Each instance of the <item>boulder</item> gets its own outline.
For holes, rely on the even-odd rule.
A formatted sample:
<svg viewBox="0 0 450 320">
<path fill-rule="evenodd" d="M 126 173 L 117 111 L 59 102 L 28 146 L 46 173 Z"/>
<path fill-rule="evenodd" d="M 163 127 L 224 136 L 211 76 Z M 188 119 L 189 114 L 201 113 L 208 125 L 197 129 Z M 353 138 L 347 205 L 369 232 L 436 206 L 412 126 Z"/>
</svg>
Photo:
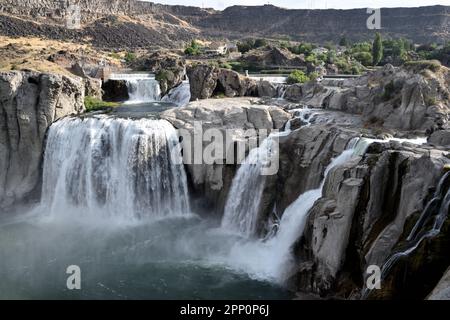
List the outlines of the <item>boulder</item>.
<svg viewBox="0 0 450 320">
<path fill-rule="evenodd" d="M 191 101 L 195 101 L 199 99 L 206 99 L 212 97 L 215 90 L 217 86 L 217 82 L 219 71 L 218 69 L 212 66 L 204 65 L 195 65 L 187 68 L 187 74 L 189 79 L 191 91 Z"/>
<path fill-rule="evenodd" d="M 84 110 L 84 85 L 82 81 L 59 75 L 45 74 L 30 72 L 0 72 L 0 79 L 0 208 L 5 209 L 22 203 L 37 196 L 39 192 L 40 171 L 43 151 L 43 145 L 47 129 L 53 122 L 62 117 L 72 114 L 78 114 Z"/>
<path fill-rule="evenodd" d="M 88 96 L 93 97 L 100 100 L 103 98 L 102 81 L 98 79 L 93 78 L 87 77 L 83 79 L 85 86 L 85 96 Z"/>
<path fill-rule="evenodd" d="M 432 144 L 436 146 L 446 147 L 448 150 L 450 147 L 450 130 L 438 130 L 433 133 L 429 138 L 428 143 Z"/>
</svg>

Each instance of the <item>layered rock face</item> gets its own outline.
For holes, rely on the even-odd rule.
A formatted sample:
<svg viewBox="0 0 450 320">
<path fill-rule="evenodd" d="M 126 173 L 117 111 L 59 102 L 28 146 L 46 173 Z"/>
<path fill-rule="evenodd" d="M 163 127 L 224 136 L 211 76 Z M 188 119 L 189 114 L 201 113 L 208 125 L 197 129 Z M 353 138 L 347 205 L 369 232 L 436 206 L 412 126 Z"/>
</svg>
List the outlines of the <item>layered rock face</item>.
<svg viewBox="0 0 450 320">
<path fill-rule="evenodd" d="M 369 125 L 381 126 L 392 129 L 425 131 L 429 133 L 440 130 L 447 130 L 450 117 L 450 94 L 449 90 L 450 78 L 450 72 L 445 66 L 434 72 L 425 68 L 419 72 L 406 68 L 396 70 L 392 65 L 387 65 L 382 69 L 363 76 L 357 79 L 344 81 L 341 89 L 329 88 L 319 83 L 312 82 L 302 85 L 294 85 L 287 88 L 285 96 L 286 99 L 302 103 L 309 106 L 362 115 L 363 119 Z M 445 138 L 436 138 L 437 142 Z"/>
<path fill-rule="evenodd" d="M 248 140 L 256 138 L 260 130 L 264 130 L 268 134 L 274 130 L 281 130 L 292 116 L 279 107 L 264 105 L 252 105 L 250 100 L 242 98 L 236 99 L 205 100 L 190 103 L 187 107 L 172 109 L 161 114 L 161 118 L 168 120 L 176 129 L 184 129 L 190 136 L 199 131 L 194 131 L 194 125 L 197 124 L 202 133 L 208 129 L 218 129 L 225 139 L 230 138 L 228 145 L 226 140 L 223 148 L 225 152 L 231 148 L 235 148 L 235 144 L 242 140 L 248 153 L 249 146 Z M 221 216 L 228 192 L 237 167 L 236 161 L 237 153 L 234 154 L 232 159 L 227 158 L 224 152 L 223 158 L 219 159 L 213 164 L 205 164 L 202 159 L 202 164 L 187 164 L 188 174 L 194 198 L 201 202 L 197 207 L 203 211 Z M 203 141 L 202 148 L 206 148 L 212 141 Z M 185 156 L 188 151 L 184 150 Z M 227 131 L 231 136 L 227 136 Z"/>
<path fill-rule="evenodd" d="M 196 24 L 209 31 L 210 34 L 217 35 L 221 34 L 221 30 L 225 30 L 234 36 L 241 38 L 243 32 L 258 36 L 268 36 L 289 35 L 292 39 L 304 41 L 320 42 L 331 41 L 338 42 L 342 35 L 355 41 L 373 38 L 373 30 L 368 29 L 366 23 L 369 16 L 366 9 L 342 10 L 291 10 L 268 5 L 262 6 L 233 6 L 202 19 Z M 386 8 L 381 10 L 382 20 L 382 32 L 384 36 L 393 38 L 404 37 L 417 42 L 445 41 L 450 31 L 449 7 L 441 6 L 420 8 Z"/>
<path fill-rule="evenodd" d="M 67 115 L 81 113 L 84 108 L 84 83 L 80 80 L 76 80 L 63 76 L 25 72 L 2 72 L 0 76 L 0 202 L 0 208 L 5 209 L 13 205 L 21 203 L 34 195 L 39 187 L 41 158 L 43 153 L 43 144 L 47 128 L 56 120 Z"/>
<path fill-rule="evenodd" d="M 298 268 L 294 278 L 297 286 L 302 290 L 326 296 L 332 294 L 347 298 L 359 298 L 365 284 L 366 270 L 371 265 L 382 267 L 384 263 L 392 254 L 397 243 L 408 235 L 429 200 L 435 187 L 444 173 L 443 169 L 445 164 L 450 162 L 443 151 L 433 150 L 429 147 L 420 147 L 392 142 L 384 144 L 375 144 L 370 147 L 366 155 L 336 168 L 328 175 L 324 188 L 324 196 L 310 209 L 308 222 L 304 233 L 295 246 Z M 392 291 L 394 286 L 387 281 L 381 283 L 385 291 L 381 298 L 392 298 L 399 297 L 398 292 Z M 423 298 L 432 290 L 433 282 L 430 287 L 424 288 L 421 296 L 416 292 L 418 298 Z M 425 281 L 418 274 L 415 280 L 425 287 Z M 401 279 L 401 272 L 394 276 Z M 421 263 L 426 266 L 425 259 Z"/>
<path fill-rule="evenodd" d="M 0 31 L 3 35 L 16 36 L 39 36 L 53 39 L 82 41 L 88 37 L 92 38 L 91 42 L 98 46 L 113 48 L 133 48 L 153 46 L 174 47 L 176 41 L 188 41 L 197 36 L 228 38 L 259 37 L 278 38 L 288 36 L 293 40 L 314 42 L 339 41 L 343 35 L 354 41 L 366 40 L 373 37 L 373 30 L 369 30 L 366 23 L 369 16 L 365 9 L 347 10 L 289 10 L 269 5 L 261 6 L 234 6 L 222 11 L 183 6 L 171 6 L 136 0 L 81 0 L 76 3 L 80 5 L 82 22 L 89 25 L 81 32 L 60 27 L 65 23 L 66 12 L 70 1 L 48 0 L 0 0 L 1 19 Z M 416 8 L 390 8 L 382 9 L 382 31 L 384 38 L 406 38 L 418 43 L 443 42 L 449 38 L 450 30 L 449 7 L 441 6 Z M 130 17 L 134 22 L 122 21 L 119 28 L 127 31 L 122 35 L 113 20 L 104 19 L 109 15 Z M 38 24 L 9 17 L 8 15 L 16 16 L 44 23 Z"/>
</svg>

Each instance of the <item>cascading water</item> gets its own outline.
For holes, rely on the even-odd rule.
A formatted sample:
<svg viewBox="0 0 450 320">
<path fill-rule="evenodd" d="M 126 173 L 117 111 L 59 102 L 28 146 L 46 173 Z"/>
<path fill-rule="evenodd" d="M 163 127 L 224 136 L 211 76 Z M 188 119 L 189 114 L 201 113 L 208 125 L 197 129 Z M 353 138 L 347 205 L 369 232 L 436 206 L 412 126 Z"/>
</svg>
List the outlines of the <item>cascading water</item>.
<svg viewBox="0 0 450 320">
<path fill-rule="evenodd" d="M 233 247 L 226 263 L 237 269 L 244 270 L 257 278 L 269 279 L 282 284 L 290 273 L 294 261 L 291 252 L 292 246 L 302 233 L 307 219 L 308 213 L 314 204 L 322 195 L 322 190 L 326 179 L 324 179 L 318 189 L 305 192 L 290 206 L 286 209 L 280 222 L 278 232 L 271 238 L 264 240 L 237 242 Z M 229 211 L 226 211 L 221 228 L 228 230 L 231 224 L 240 230 L 242 235 L 247 236 L 254 228 L 257 218 L 255 208 L 259 208 L 259 203 L 250 202 L 249 211 L 240 211 L 246 205 L 239 206 L 233 202 L 242 203 L 241 195 L 238 191 L 250 193 L 257 198 L 254 194 L 254 190 L 259 190 L 261 186 L 254 185 L 255 177 L 250 176 L 250 172 L 244 167 L 243 172 L 238 172 L 233 183 L 232 189 L 236 188 L 230 195 L 227 205 Z M 354 151 L 359 139 L 356 138 L 349 142 L 347 149 L 330 163 L 325 172 L 326 177 L 333 168 L 342 164 L 354 157 Z M 252 183 L 242 181 L 246 177 L 251 179 Z M 238 211 L 233 212 L 229 209 L 235 207 Z M 250 187 L 250 191 L 245 190 L 245 187 Z M 238 223 L 238 218 L 245 222 Z M 252 173 L 259 174 L 259 170 Z M 261 152 L 255 149 L 255 153 Z M 234 220 L 234 224 L 229 223 Z"/>
<path fill-rule="evenodd" d="M 178 144 L 178 137 L 174 128 L 164 120 L 132 120 L 99 116 L 88 118 L 66 118 L 52 125 L 49 132 L 44 163 L 42 205 L 47 208 L 52 216 L 60 215 L 71 211 L 85 214 L 130 220 L 149 218 L 155 218 L 185 214 L 189 212 L 189 205 L 186 179 Z"/>
<path fill-rule="evenodd" d="M 233 181 L 232 185 L 225 208 L 224 216 L 221 227 L 238 232 L 248 237 L 252 236 L 256 233 L 259 207 L 265 183 L 265 176 L 261 174 L 264 167 L 270 160 L 272 153 L 273 144 L 274 140 L 270 137 L 262 142 L 261 146 L 250 151 L 249 155 L 242 164 L 237 173 Z"/>
<path fill-rule="evenodd" d="M 125 80 L 127 84 L 128 89 L 129 99 L 126 103 L 131 104 L 135 104 L 153 102 L 161 100 L 161 91 L 159 83 L 156 79 L 154 75 L 150 74 L 128 73 L 130 74 L 112 74 L 110 78 L 112 80 Z"/>
<path fill-rule="evenodd" d="M 381 281 L 385 280 L 394 265 L 401 259 L 410 256 L 426 239 L 430 239 L 438 236 L 449 214 L 450 208 L 450 172 L 447 172 L 440 181 L 433 197 L 425 207 L 415 225 L 406 239 L 406 245 L 402 250 L 395 253 L 386 260 L 381 269 Z M 362 299 L 367 298 L 367 295 L 371 292 L 366 287 L 362 293 Z"/>
<path fill-rule="evenodd" d="M 161 101 L 164 102 L 168 102 L 173 103 L 179 107 L 181 107 L 185 106 L 190 102 L 191 96 L 190 88 L 190 84 L 188 80 L 184 80 L 183 83 L 176 87 L 171 90 L 168 94 L 163 97 Z"/>
</svg>

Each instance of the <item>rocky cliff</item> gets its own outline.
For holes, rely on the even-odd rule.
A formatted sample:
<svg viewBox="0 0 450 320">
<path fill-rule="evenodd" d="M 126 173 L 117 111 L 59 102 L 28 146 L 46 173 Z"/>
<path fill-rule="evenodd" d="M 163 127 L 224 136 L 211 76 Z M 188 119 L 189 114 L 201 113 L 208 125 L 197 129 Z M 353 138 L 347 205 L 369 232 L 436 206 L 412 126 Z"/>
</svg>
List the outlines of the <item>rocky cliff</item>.
<svg viewBox="0 0 450 320">
<path fill-rule="evenodd" d="M 82 112 L 84 108 L 84 83 L 80 80 L 76 80 L 63 76 L 25 72 L 2 72 L 0 78 L 0 208 L 5 210 L 15 204 L 20 204 L 36 195 L 35 191 L 39 191 L 40 171 L 40 166 L 43 153 L 43 144 L 47 129 L 53 122 L 62 117 L 71 114 L 76 114 Z"/>
<path fill-rule="evenodd" d="M 367 30 L 366 21 L 369 17 L 365 9 L 345 10 L 288 10 L 269 5 L 261 6 L 238 6 L 230 7 L 223 11 L 182 6 L 169 6 L 134 0 L 122 1 L 118 0 L 108 1 L 81 0 L 76 2 L 53 0 L 40 1 L 36 0 L 0 0 L 0 34 L 11 36 L 38 36 L 62 40 L 89 41 L 97 46 L 115 48 L 135 48 L 143 46 L 160 46 L 167 47 L 182 46 L 182 42 L 195 38 L 236 38 L 251 37 L 290 38 L 294 40 L 304 40 L 316 42 L 337 41 L 343 36 L 355 41 L 373 38 L 374 30 Z M 450 34 L 450 7 L 442 6 L 415 8 L 392 8 L 382 9 L 382 32 L 385 37 L 404 37 L 417 42 L 442 42 L 448 39 Z M 67 7 L 69 3 L 79 3 L 81 10 L 82 30 L 67 30 L 64 26 Z M 115 23 L 111 16 L 126 18 Z M 120 30 L 124 31 L 128 38 L 121 36 Z"/>
</svg>

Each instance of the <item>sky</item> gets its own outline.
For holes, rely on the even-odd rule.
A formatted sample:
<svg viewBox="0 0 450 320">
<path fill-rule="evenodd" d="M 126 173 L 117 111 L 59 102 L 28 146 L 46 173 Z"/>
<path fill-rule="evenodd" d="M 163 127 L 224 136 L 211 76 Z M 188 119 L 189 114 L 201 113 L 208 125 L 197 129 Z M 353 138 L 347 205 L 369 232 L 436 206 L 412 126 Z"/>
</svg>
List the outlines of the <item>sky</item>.
<svg viewBox="0 0 450 320">
<path fill-rule="evenodd" d="M 216 9 L 223 9 L 229 6 L 236 5 L 261 5 L 269 3 L 280 7 L 289 8 L 302 8 L 315 9 L 338 8 L 344 9 L 355 8 L 370 8 L 393 7 L 412 7 L 434 5 L 438 4 L 450 6 L 450 0 L 271 0 L 267 1 L 261 0 L 149 0 L 157 3 L 185 5 L 191 5 L 199 7 L 212 7 Z"/>
</svg>

